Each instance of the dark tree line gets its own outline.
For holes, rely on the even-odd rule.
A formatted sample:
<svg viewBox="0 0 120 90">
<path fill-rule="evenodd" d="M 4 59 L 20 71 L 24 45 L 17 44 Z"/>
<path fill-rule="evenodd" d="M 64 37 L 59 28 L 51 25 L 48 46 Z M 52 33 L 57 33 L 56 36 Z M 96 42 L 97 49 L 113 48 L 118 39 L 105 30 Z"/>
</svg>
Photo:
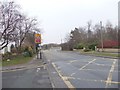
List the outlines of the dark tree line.
<svg viewBox="0 0 120 90">
<path fill-rule="evenodd" d="M 116 26 L 113 27 L 113 26 L 109 21 L 105 24 L 107 25 L 102 25 L 101 27 L 100 23 L 93 25 L 92 24 L 90 20 L 87 24 L 87 25 L 86 27 L 88 28 L 81 27 L 77 28 L 76 28 L 69 33 L 66 38 L 67 41 L 63 44 L 62 45 L 63 48 L 65 49 L 74 50 L 72 49 L 77 48 L 78 45 L 79 47 L 79 48 L 88 47 L 89 45 L 93 45 L 96 46 L 100 44 L 101 42 L 101 33 L 102 35 L 103 41 L 108 40 L 114 41 L 118 42 L 118 27 Z M 83 47 L 80 47 L 81 45 Z"/>
</svg>

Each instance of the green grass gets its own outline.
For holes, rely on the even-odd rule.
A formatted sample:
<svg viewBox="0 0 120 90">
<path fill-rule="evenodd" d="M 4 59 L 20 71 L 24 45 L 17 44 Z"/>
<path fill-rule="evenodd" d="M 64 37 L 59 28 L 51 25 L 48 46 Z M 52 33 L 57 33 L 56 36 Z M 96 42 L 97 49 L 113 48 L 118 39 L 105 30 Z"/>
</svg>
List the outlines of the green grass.
<svg viewBox="0 0 120 90">
<path fill-rule="evenodd" d="M 2 61 L 0 61 L 0 67 L 2 67 Z"/>
<path fill-rule="evenodd" d="M 21 64 L 24 64 L 32 60 L 34 56 L 32 57 L 28 57 L 20 56 L 16 56 L 15 58 L 9 61 L 5 60 L 6 61 L 2 61 L 2 66 L 9 66 Z"/>
<path fill-rule="evenodd" d="M 118 57 L 118 53 L 112 53 L 102 52 L 98 52 L 92 51 L 86 52 L 80 51 L 81 54 L 89 54 L 99 56 L 107 56 L 114 57 Z"/>
</svg>

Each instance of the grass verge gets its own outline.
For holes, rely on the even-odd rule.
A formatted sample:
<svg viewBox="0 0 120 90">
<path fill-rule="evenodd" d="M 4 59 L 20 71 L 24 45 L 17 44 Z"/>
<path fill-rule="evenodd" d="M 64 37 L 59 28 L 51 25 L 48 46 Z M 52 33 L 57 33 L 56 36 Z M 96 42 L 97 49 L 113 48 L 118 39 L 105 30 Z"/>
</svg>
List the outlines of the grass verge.
<svg viewBox="0 0 120 90">
<path fill-rule="evenodd" d="M 6 61 L 2 61 L 2 66 L 11 66 L 15 65 L 28 63 L 30 61 L 34 58 L 34 56 L 32 57 L 25 57 L 21 55 L 22 56 L 17 56 L 13 59 L 9 61 L 5 60 Z"/>
<path fill-rule="evenodd" d="M 115 57 L 119 57 L 118 53 L 114 53 L 102 52 L 90 51 L 88 52 L 80 51 L 81 54 L 86 54 L 91 55 L 102 56 Z"/>
</svg>

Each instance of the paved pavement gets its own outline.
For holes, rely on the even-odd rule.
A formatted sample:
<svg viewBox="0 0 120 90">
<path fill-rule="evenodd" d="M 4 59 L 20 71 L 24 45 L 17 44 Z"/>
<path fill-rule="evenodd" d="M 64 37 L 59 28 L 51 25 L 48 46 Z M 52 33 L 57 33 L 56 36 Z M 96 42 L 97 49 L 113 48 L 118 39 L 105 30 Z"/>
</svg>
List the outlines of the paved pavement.
<svg viewBox="0 0 120 90">
<path fill-rule="evenodd" d="M 1 75 L 3 75 L 2 80 L 2 87 L 5 88 L 52 88 L 52 87 L 49 77 L 48 73 L 43 67 L 39 67 L 37 68 L 27 69 L 16 71 L 9 72 L 5 72 Z"/>
<path fill-rule="evenodd" d="M 21 66 L 22 65 L 7 67 L 3 67 L 2 76 L 2 88 L 52 88 L 52 86 L 49 76 L 48 72 L 46 68 L 46 64 L 45 66 L 44 63 L 42 60 L 38 59 L 35 59 L 30 62 Z"/>
<path fill-rule="evenodd" d="M 68 88 L 118 88 L 120 84 L 120 81 L 118 77 L 118 72 L 120 75 L 120 72 L 118 68 L 120 68 L 120 66 L 118 64 L 118 59 L 108 58 L 99 57 L 91 56 L 81 55 L 77 53 L 68 51 L 61 51 L 58 49 L 50 49 L 52 50 L 48 50 L 44 51 L 44 53 L 47 59 L 55 69 L 57 71 L 53 73 L 59 74 L 58 75 L 64 82 Z M 51 78 L 51 79 L 53 82 L 54 86 L 57 86 L 55 82 L 54 78 Z M 60 87 L 62 87 L 61 85 Z"/>
</svg>

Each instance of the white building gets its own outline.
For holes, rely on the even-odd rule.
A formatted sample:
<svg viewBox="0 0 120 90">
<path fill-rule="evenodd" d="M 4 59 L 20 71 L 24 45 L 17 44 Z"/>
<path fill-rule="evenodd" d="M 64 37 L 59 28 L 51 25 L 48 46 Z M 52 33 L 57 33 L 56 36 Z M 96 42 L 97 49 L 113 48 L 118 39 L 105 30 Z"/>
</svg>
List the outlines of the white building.
<svg viewBox="0 0 120 90">
<path fill-rule="evenodd" d="M 15 47 L 15 42 L 11 42 L 6 46 L 8 47 L 6 47 L 1 50 L 0 49 L 0 54 L 5 54 L 7 52 L 11 52 L 11 45 L 13 44 Z M 3 41 L 2 40 L 4 39 L 0 39 L 0 45 Z M 0 37 L 2 35 L 1 31 L 0 33 Z M 0 46 L 0 48 L 1 48 L 1 47 Z"/>
<path fill-rule="evenodd" d="M 7 52 L 11 52 L 11 45 L 13 44 L 15 47 L 15 42 L 11 42 L 6 46 L 8 47 L 3 48 L 5 49 L 0 50 L 0 54 L 5 54 Z M 1 45 L 1 41 L 0 43 Z"/>
</svg>

